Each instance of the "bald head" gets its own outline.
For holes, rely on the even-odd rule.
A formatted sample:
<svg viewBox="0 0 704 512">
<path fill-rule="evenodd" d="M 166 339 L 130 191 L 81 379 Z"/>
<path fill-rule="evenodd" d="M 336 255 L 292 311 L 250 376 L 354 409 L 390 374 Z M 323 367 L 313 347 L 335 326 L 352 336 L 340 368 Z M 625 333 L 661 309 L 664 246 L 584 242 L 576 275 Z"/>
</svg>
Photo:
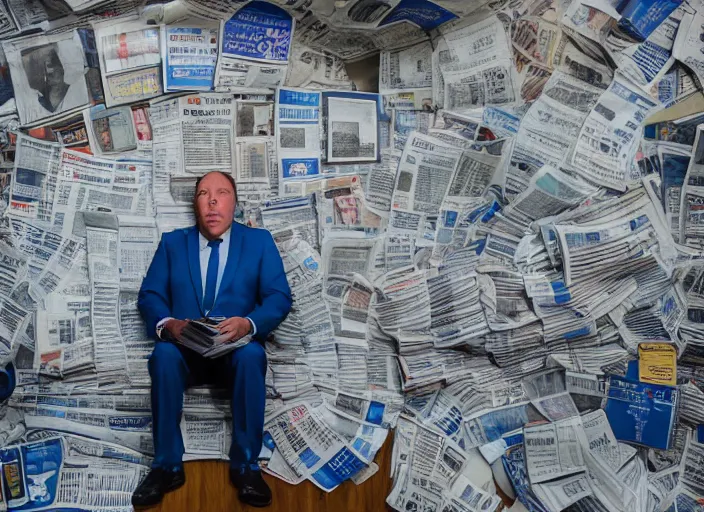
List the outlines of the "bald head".
<svg viewBox="0 0 704 512">
<path fill-rule="evenodd" d="M 197 179 L 194 205 L 198 227 L 201 233 L 209 240 L 218 238 L 229 229 L 233 221 L 236 202 L 236 188 L 234 180 L 231 175 L 217 171 L 213 171 Z"/>
</svg>

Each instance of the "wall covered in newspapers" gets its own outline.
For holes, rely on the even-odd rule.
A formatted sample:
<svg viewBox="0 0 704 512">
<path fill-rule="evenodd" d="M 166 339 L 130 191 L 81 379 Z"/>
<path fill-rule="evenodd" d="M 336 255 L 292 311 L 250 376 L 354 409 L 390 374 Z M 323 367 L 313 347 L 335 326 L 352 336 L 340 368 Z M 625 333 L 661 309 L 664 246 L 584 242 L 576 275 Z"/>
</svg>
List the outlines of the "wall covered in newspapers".
<svg viewBox="0 0 704 512">
<path fill-rule="evenodd" d="M 131 510 L 130 495 L 149 469 L 153 452 L 147 361 L 153 346 L 137 308 L 137 293 L 162 233 L 194 224 L 192 201 L 196 177 L 215 170 L 232 173 L 239 187 L 236 221 L 270 231 L 280 251 L 294 298 L 293 311 L 268 340 L 267 409 L 261 464 L 265 471 L 293 484 L 308 480 L 327 492 L 349 479 L 359 485 L 379 470 L 374 455 L 390 436 L 394 485 L 386 501 L 395 511 L 490 512 L 503 506 L 496 487 L 516 500 L 511 511 L 695 512 L 704 510 L 704 113 L 689 109 L 686 117 L 651 123 L 654 114 L 701 101 L 704 72 L 704 4 L 697 0 L 183 0 L 157 3 L 134 0 L 1 0 L 0 16 L 0 397 L 0 434 L 0 510 Z M 227 459 L 231 428 L 226 394 L 204 386 L 187 391 L 182 425 L 187 459 Z M 345 65 L 378 54 L 378 90 L 359 92 Z"/>
</svg>

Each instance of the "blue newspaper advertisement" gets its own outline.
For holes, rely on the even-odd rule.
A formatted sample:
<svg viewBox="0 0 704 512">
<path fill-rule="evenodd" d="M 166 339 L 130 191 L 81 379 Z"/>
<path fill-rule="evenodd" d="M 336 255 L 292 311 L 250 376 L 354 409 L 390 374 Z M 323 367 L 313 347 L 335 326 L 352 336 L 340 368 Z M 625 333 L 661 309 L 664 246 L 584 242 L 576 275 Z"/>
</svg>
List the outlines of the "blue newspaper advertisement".
<svg viewBox="0 0 704 512">
<path fill-rule="evenodd" d="M 402 0 L 378 25 L 383 26 L 399 22 L 406 21 L 414 24 L 426 31 L 429 31 L 448 21 L 457 18 L 455 14 L 428 0 Z"/>
<path fill-rule="evenodd" d="M 0 505 L 6 504 L 11 511 L 64 511 L 85 512 L 99 510 L 131 510 L 131 490 L 148 471 L 151 464 L 151 458 L 121 446 L 74 435 L 64 435 L 60 437 L 50 437 L 0 449 Z M 36 431 L 28 431 L 28 438 L 35 438 Z"/>
<path fill-rule="evenodd" d="M 231 19 L 224 23 L 222 38 L 222 52 L 224 56 L 262 61 L 284 63 L 288 61 L 294 25 L 292 17 L 285 10 L 266 2 L 256 1 L 249 4 L 234 15 Z"/>
<path fill-rule="evenodd" d="M 682 0 L 631 0 L 627 2 L 621 1 L 622 9 L 617 8 L 622 17 L 619 23 L 619 27 L 624 31 L 636 39 L 642 41 L 649 37 L 656 28 L 678 7 L 682 4 Z"/>
<path fill-rule="evenodd" d="M 214 26 L 210 27 L 190 26 L 167 26 L 162 29 L 163 72 L 165 90 L 168 92 L 180 90 L 211 90 L 213 86 L 218 50 L 218 28 Z"/>
<path fill-rule="evenodd" d="M 664 450 L 670 449 L 672 444 L 672 435 L 678 406 L 679 392 L 674 387 L 630 381 L 618 376 L 610 376 L 605 412 L 617 440 Z"/>
<path fill-rule="evenodd" d="M 280 88 L 277 92 L 276 119 L 276 130 L 280 162 L 280 179 L 284 181 L 295 179 L 304 179 L 316 177 L 320 174 L 320 159 L 321 155 L 320 140 L 320 119 L 321 93 L 285 88 Z"/>
<path fill-rule="evenodd" d="M 11 510 L 34 510 L 43 509 L 55 503 L 57 496 L 59 477 L 63 462 L 63 453 L 62 440 L 58 438 L 30 444 L 11 447 L 0 450 L 0 462 L 2 466 L 2 485 L 4 498 Z"/>
<path fill-rule="evenodd" d="M 522 427 L 530 421 L 528 413 L 529 404 L 518 404 L 520 405 L 510 406 L 494 409 L 484 414 L 466 420 L 464 426 L 469 445 L 467 448 L 478 446 L 500 439 L 506 434 Z"/>
<path fill-rule="evenodd" d="M 347 447 L 343 447 L 336 455 L 310 476 L 321 488 L 327 491 L 331 491 L 346 480 L 353 477 L 367 465 Z"/>
</svg>

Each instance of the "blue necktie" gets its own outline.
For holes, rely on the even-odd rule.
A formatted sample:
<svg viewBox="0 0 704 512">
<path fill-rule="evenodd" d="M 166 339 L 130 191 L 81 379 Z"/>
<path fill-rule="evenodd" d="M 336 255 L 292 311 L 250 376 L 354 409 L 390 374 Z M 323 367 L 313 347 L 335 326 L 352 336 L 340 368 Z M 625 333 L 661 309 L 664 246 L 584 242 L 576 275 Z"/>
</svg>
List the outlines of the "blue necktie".
<svg viewBox="0 0 704 512">
<path fill-rule="evenodd" d="M 221 239 L 217 239 L 208 242 L 208 247 L 211 247 L 206 276 L 206 284 L 203 302 L 203 306 L 206 316 L 209 315 L 210 311 L 213 307 L 215 301 L 219 263 L 219 246 L 222 241 Z"/>
</svg>

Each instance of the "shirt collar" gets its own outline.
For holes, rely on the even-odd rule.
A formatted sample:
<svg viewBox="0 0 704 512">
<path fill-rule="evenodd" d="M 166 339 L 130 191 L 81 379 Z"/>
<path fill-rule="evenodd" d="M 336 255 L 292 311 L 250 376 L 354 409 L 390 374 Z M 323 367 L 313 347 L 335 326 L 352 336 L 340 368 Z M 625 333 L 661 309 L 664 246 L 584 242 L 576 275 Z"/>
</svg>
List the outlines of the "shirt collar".
<svg viewBox="0 0 704 512">
<path fill-rule="evenodd" d="M 208 240 L 199 230 L 199 244 L 200 252 L 208 248 Z M 219 237 L 221 238 L 224 244 L 230 244 L 231 228 L 227 228 L 229 229 Z"/>
</svg>

